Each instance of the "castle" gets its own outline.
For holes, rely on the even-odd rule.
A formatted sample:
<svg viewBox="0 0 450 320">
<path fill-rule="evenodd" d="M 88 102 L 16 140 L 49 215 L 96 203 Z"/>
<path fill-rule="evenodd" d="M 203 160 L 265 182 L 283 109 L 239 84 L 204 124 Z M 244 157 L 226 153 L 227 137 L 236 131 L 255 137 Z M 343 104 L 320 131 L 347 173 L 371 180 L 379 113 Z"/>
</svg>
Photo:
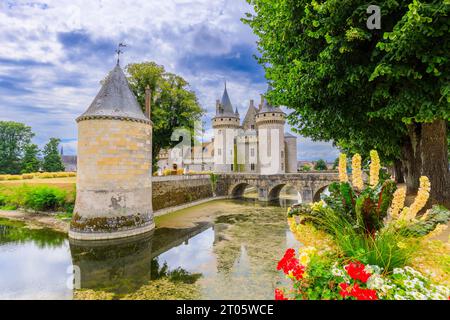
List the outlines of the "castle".
<svg viewBox="0 0 450 320">
<path fill-rule="evenodd" d="M 216 113 L 212 121 L 212 126 L 214 130 L 214 172 L 221 173 L 241 172 L 263 174 L 297 173 L 297 138 L 291 134 L 284 132 L 286 114 L 278 107 L 270 105 L 265 96 L 261 94 L 261 101 L 257 109 L 254 105 L 254 100 L 250 100 L 248 109 L 242 123 L 237 107 L 234 111 L 225 83 L 222 99 L 216 101 Z"/>
</svg>

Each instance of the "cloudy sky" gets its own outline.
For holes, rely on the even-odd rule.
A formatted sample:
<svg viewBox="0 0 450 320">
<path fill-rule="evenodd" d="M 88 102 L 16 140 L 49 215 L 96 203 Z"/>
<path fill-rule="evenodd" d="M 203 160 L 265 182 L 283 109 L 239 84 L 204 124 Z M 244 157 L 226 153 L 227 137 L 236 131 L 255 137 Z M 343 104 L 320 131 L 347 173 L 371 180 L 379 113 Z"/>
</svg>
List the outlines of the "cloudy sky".
<svg viewBox="0 0 450 320">
<path fill-rule="evenodd" d="M 41 146 L 51 137 L 61 137 L 66 154 L 76 154 L 76 124 L 74 119 L 86 109 L 100 88 L 100 81 L 115 64 L 115 48 L 120 41 L 128 44 L 120 64 L 152 60 L 165 66 L 168 71 L 182 75 L 189 83 L 198 96 L 201 104 L 207 111 L 205 119 L 208 125 L 215 109 L 215 100 L 221 97 L 225 78 L 232 103 L 239 109 L 241 115 L 245 115 L 249 99 L 258 101 L 260 93 L 264 92 L 267 86 L 263 70 L 252 56 L 257 53 L 254 34 L 239 19 L 252 8 L 243 0 L 73 0 L 21 1 L 0 0 L 0 120 L 11 120 L 27 123 L 36 134 L 34 141 Z M 300 136 L 298 154 L 299 160 L 311 160 L 322 158 L 332 161 L 338 154 L 330 143 L 314 142 Z"/>
</svg>

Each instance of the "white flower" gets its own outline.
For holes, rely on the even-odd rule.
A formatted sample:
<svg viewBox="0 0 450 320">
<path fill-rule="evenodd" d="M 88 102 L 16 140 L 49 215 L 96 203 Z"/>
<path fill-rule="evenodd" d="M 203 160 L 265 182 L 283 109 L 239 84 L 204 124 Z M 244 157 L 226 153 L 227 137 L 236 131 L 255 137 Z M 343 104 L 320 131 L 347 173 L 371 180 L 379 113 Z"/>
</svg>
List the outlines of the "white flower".
<svg viewBox="0 0 450 320">
<path fill-rule="evenodd" d="M 427 300 L 427 296 L 421 293 L 416 291 L 413 291 L 409 293 L 411 297 L 415 300 Z"/>
<path fill-rule="evenodd" d="M 403 296 L 399 294 L 395 294 L 394 297 L 395 300 L 406 300 L 406 297 Z"/>
<path fill-rule="evenodd" d="M 399 268 L 394 268 L 393 273 L 396 274 L 405 274 L 405 271 L 403 269 Z"/>
<path fill-rule="evenodd" d="M 380 275 L 374 274 L 368 279 L 367 283 L 367 287 L 370 289 L 381 289 L 385 282 L 384 280 Z"/>
<path fill-rule="evenodd" d="M 404 286 L 410 289 L 414 288 L 414 282 L 411 280 L 404 280 L 403 282 Z"/>
</svg>

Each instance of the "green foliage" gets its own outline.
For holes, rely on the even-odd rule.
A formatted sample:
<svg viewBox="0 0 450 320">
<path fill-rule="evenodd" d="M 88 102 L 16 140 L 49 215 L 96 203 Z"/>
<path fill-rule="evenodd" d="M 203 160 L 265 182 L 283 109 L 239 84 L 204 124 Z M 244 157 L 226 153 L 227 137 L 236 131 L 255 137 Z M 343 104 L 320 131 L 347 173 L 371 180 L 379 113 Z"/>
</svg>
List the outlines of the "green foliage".
<svg viewBox="0 0 450 320">
<path fill-rule="evenodd" d="M 331 169 L 336 170 L 338 168 L 339 164 L 339 157 L 337 157 L 334 162 L 333 164 L 333 168 Z"/>
<path fill-rule="evenodd" d="M 302 166 L 300 170 L 304 172 L 308 172 L 311 171 L 311 166 L 305 164 L 305 165 Z"/>
<path fill-rule="evenodd" d="M 326 170 L 327 170 L 327 165 L 325 161 L 323 159 L 319 159 L 316 163 L 314 167 L 314 169 L 319 171 Z"/>
<path fill-rule="evenodd" d="M 336 277 L 332 274 L 333 260 L 326 256 L 313 255 L 309 263 L 307 272 L 308 276 L 307 286 L 300 286 L 298 282 L 296 287 L 302 292 L 295 298 L 303 300 L 340 300 L 338 284 L 334 281 Z"/>
<path fill-rule="evenodd" d="M 199 104 L 195 93 L 189 89 L 189 84 L 186 80 L 179 76 L 165 71 L 164 67 L 152 62 L 144 62 L 142 63 L 130 64 L 125 68 L 129 75 L 128 79 L 130 86 L 137 98 L 143 110 L 145 110 L 145 90 L 148 85 L 151 90 L 152 95 L 151 106 L 151 118 L 153 122 L 152 161 L 155 171 L 157 170 L 156 165 L 158 155 L 161 149 L 171 148 L 178 144 L 178 141 L 172 141 L 171 136 L 175 129 L 180 128 L 188 129 L 194 135 L 194 122 L 200 118 L 204 111 Z"/>
<path fill-rule="evenodd" d="M 49 142 L 48 142 L 44 148 L 43 154 L 44 156 L 42 166 L 43 170 L 47 172 L 60 172 L 65 170 L 58 148 L 61 139 L 54 138 L 50 138 Z"/>
<path fill-rule="evenodd" d="M 0 174 L 20 174 L 22 167 L 22 159 L 25 146 L 29 145 L 34 133 L 32 133 L 31 128 L 21 123 L 9 121 L 0 121 Z"/>
<path fill-rule="evenodd" d="M 215 193 L 215 192 L 217 184 L 218 179 L 218 175 L 214 174 L 215 173 L 211 173 L 209 174 L 212 187 L 213 193 L 214 195 Z"/>
<path fill-rule="evenodd" d="M 440 119 L 450 120 L 450 73 L 450 43 L 448 39 L 450 5 L 447 0 L 418 1 L 404 0 L 399 1 L 385 0 L 376 3 L 382 10 L 382 30 L 368 30 L 366 26 L 368 2 L 361 0 L 350 1 L 332 0 L 291 0 L 283 1 L 261 0 L 247 0 L 253 5 L 254 13 L 249 13 L 243 21 L 248 24 L 259 38 L 258 45 L 261 56 L 258 60 L 265 67 L 266 75 L 273 87 L 267 98 L 274 104 L 286 106 L 293 110 L 287 120 L 300 134 L 321 140 L 332 140 L 346 152 L 368 154 L 371 149 L 377 149 L 384 160 L 394 160 L 400 158 L 411 161 L 406 155 L 400 153 L 403 145 L 411 139 L 406 124 L 430 122 Z M 442 166 L 440 173 L 445 174 L 447 168 Z M 439 144 L 436 148 L 444 147 Z"/>
<path fill-rule="evenodd" d="M 25 207 L 37 211 L 56 211 L 64 206 L 66 196 L 66 192 L 62 189 L 45 186 L 37 186 L 29 190 L 25 195 L 24 203 Z"/>
<path fill-rule="evenodd" d="M 450 220 L 450 211 L 442 206 L 436 205 L 431 209 L 424 220 L 420 220 L 417 222 L 399 229 L 398 232 L 405 236 L 412 236 L 417 237 L 424 236 L 428 234 L 435 229 L 438 224 L 446 225 Z"/>
<path fill-rule="evenodd" d="M 41 165 L 38 156 L 40 152 L 38 146 L 35 144 L 29 144 L 25 146 L 24 151 L 24 156 L 22 162 L 22 168 L 21 173 L 34 173 L 39 171 Z"/>
<path fill-rule="evenodd" d="M 43 185 L 25 185 L 10 187 L 0 187 L 0 206 L 3 209 L 13 209 L 21 208 L 30 209 L 36 211 L 48 211 L 52 212 L 59 211 L 72 212 L 73 208 L 75 196 L 62 189 L 55 187 Z"/>
</svg>

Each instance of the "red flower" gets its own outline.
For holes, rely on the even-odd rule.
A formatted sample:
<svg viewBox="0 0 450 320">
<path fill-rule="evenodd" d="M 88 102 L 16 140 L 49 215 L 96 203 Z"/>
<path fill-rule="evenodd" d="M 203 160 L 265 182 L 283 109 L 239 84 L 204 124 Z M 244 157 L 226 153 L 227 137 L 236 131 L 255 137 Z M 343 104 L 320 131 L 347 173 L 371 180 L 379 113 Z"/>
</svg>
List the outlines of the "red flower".
<svg viewBox="0 0 450 320">
<path fill-rule="evenodd" d="M 356 298 L 358 300 L 378 300 L 378 298 L 375 290 L 365 289 L 360 288 L 358 284 L 350 285 L 346 283 L 342 283 L 338 286 L 342 289 L 339 293 L 343 298 L 352 297 Z"/>
<path fill-rule="evenodd" d="M 283 291 L 279 290 L 280 289 L 275 289 L 275 300 L 287 300 L 289 299 L 285 297 Z"/>
<path fill-rule="evenodd" d="M 347 272 L 351 278 L 355 280 L 359 280 L 364 283 L 366 283 L 371 274 L 365 271 L 365 267 L 362 263 L 355 261 L 357 262 L 353 262 L 348 265 L 344 267 Z"/>
<path fill-rule="evenodd" d="M 283 272 L 287 275 L 291 274 L 293 276 L 298 280 L 302 279 L 305 271 L 305 267 L 299 264 L 299 260 L 295 258 L 295 250 L 291 248 L 287 249 L 282 259 L 278 262 L 277 269 L 278 270 L 283 270 Z"/>
</svg>

